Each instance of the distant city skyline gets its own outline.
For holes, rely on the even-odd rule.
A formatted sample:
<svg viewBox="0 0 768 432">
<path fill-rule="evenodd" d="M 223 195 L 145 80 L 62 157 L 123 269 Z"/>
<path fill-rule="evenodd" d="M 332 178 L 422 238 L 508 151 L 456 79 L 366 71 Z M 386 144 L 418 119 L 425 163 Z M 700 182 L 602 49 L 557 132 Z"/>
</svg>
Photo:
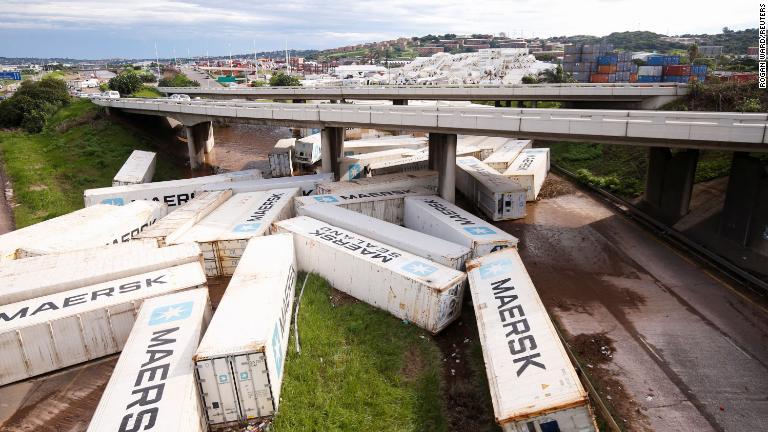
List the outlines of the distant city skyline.
<svg viewBox="0 0 768 432">
<path fill-rule="evenodd" d="M 739 30 L 757 27 L 758 2 L 735 0 L 713 13 L 712 8 L 697 2 L 643 1 L 641 8 L 634 0 L 553 0 L 542 4 L 531 0 L 484 0 L 481 8 L 468 1 L 444 0 L 360 0 L 352 2 L 309 0 L 287 0 L 259 7 L 252 2 L 231 0 L 225 6 L 194 0 L 134 0 L 130 2 L 112 2 L 89 0 L 40 1 L 4 0 L 0 6 L 0 57 L 19 57 L 96 59 L 105 58 L 155 58 L 155 43 L 160 58 L 212 56 L 282 50 L 287 45 L 291 49 L 326 49 L 355 44 L 430 34 L 506 33 L 510 36 L 539 37 L 584 34 L 603 36 L 613 32 L 643 30 L 672 35 L 691 33 L 719 33 L 723 27 Z"/>
</svg>

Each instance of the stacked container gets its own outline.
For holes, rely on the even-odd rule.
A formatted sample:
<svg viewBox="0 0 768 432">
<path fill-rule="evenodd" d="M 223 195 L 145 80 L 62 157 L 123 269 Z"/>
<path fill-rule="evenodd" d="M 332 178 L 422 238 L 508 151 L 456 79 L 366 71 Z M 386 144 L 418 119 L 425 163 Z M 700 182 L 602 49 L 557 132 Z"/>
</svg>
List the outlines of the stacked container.
<svg viewBox="0 0 768 432">
<path fill-rule="evenodd" d="M 251 180 L 241 181 L 229 183 L 215 183 L 202 185 L 196 188 L 196 193 L 202 191 L 213 191 L 230 190 L 234 193 L 238 193 L 262 191 L 273 189 L 298 188 L 301 190 L 301 194 L 305 196 L 314 194 L 316 187 L 320 184 L 333 181 L 333 173 L 321 173 L 323 174 L 306 175 L 291 177 Z"/>
<path fill-rule="evenodd" d="M 647 65 L 643 66 L 639 66 L 638 71 L 637 82 L 642 83 L 653 83 L 660 82 L 663 74 L 663 66 L 659 65 Z"/>
<path fill-rule="evenodd" d="M 599 58 L 613 51 L 613 45 L 609 44 L 587 45 L 577 44 L 575 45 L 566 45 L 563 66 L 563 70 L 569 73 L 579 82 L 608 82 L 607 72 L 601 75 L 607 75 L 596 79 L 605 81 L 591 81 L 592 74 L 598 74 Z M 603 59 L 604 64 L 609 70 L 611 65 L 616 63 L 606 63 L 607 59 Z M 604 66 L 603 70 L 608 70 Z"/>
</svg>

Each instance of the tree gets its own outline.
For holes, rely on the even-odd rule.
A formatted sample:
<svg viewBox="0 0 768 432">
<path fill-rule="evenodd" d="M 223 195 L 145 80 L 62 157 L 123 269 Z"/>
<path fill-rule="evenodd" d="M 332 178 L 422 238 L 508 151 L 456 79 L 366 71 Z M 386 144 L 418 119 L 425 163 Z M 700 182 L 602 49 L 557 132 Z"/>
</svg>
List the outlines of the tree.
<svg viewBox="0 0 768 432">
<path fill-rule="evenodd" d="M 274 87 L 287 86 L 291 86 L 295 87 L 297 86 L 301 86 L 300 80 L 296 77 L 288 75 L 282 72 L 279 72 L 273 75 L 272 75 L 269 81 L 269 85 Z"/>
<path fill-rule="evenodd" d="M 112 90 L 118 91 L 122 95 L 130 95 L 141 89 L 143 84 L 141 78 L 135 73 L 131 71 L 123 73 L 109 80 L 108 86 Z"/>
<path fill-rule="evenodd" d="M 576 82 L 568 73 L 564 72 L 561 65 L 557 65 L 556 69 L 546 69 L 540 72 L 538 77 L 540 82 L 549 83 L 563 83 Z"/>
<path fill-rule="evenodd" d="M 522 83 L 525 84 L 536 84 L 538 83 L 538 79 L 536 76 L 532 75 L 526 75 L 522 77 Z"/>
<path fill-rule="evenodd" d="M 688 55 L 690 63 L 693 64 L 697 57 L 698 57 L 699 51 L 698 45 L 694 43 L 694 44 L 690 45 L 688 49 Z"/>
</svg>

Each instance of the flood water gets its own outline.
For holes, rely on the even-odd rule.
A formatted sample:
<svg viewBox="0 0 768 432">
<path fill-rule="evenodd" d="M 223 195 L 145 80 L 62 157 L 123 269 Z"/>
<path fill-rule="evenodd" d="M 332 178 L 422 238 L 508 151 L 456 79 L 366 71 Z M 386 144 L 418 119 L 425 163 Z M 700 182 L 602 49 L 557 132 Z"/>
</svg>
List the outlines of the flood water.
<svg viewBox="0 0 768 432">
<path fill-rule="evenodd" d="M 269 171 L 268 153 L 279 139 L 290 138 L 292 133 L 290 128 L 284 127 L 238 124 L 230 125 L 214 125 L 214 136 L 215 144 L 214 148 L 216 164 L 220 169 L 227 171 L 234 171 L 248 169 L 259 169 L 265 172 Z"/>
</svg>

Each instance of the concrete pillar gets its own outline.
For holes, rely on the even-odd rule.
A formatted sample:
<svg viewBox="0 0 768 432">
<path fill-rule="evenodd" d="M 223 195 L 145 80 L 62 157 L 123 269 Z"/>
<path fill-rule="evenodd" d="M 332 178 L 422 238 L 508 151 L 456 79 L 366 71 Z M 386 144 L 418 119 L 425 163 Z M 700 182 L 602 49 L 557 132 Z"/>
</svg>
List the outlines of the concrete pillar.
<svg viewBox="0 0 768 432">
<path fill-rule="evenodd" d="M 393 100 L 393 105 L 399 105 L 403 106 L 408 105 L 408 100 L 406 99 L 397 99 Z"/>
<path fill-rule="evenodd" d="M 446 134 L 444 140 L 443 150 L 441 153 L 441 159 L 442 165 L 439 169 L 438 188 L 439 195 L 444 199 L 450 202 L 455 202 L 456 155 L 457 143 L 457 134 Z"/>
<path fill-rule="evenodd" d="M 430 170 L 438 170 L 439 166 L 439 162 L 437 162 L 441 160 L 441 154 L 443 147 L 445 135 L 438 133 L 430 133 L 428 137 L 428 166 Z"/>
<path fill-rule="evenodd" d="M 337 181 L 340 177 L 340 160 L 343 155 L 344 128 L 340 127 L 326 127 L 321 130 L 321 149 L 322 153 L 321 166 L 321 172 L 325 173 L 332 172 Z"/>
<path fill-rule="evenodd" d="M 191 169 L 197 169 L 201 168 L 206 164 L 210 166 L 215 165 L 213 123 L 209 121 L 196 124 L 192 126 L 184 126 L 187 138 L 188 151 Z"/>
<path fill-rule="evenodd" d="M 498 100 L 494 101 L 494 106 L 498 108 L 498 107 L 502 107 L 502 101 Z"/>
<path fill-rule="evenodd" d="M 746 153 L 734 152 L 729 181 L 722 213 L 720 217 L 720 235 L 741 245 L 760 251 L 768 252 L 768 166 L 764 163 Z"/>
<path fill-rule="evenodd" d="M 649 155 L 645 195 L 643 199 L 645 205 L 652 214 L 665 223 L 673 224 L 688 212 L 693 186 L 699 151 L 688 149 L 673 154 L 669 148 L 658 148 L 654 147 L 649 149 Z"/>
</svg>

